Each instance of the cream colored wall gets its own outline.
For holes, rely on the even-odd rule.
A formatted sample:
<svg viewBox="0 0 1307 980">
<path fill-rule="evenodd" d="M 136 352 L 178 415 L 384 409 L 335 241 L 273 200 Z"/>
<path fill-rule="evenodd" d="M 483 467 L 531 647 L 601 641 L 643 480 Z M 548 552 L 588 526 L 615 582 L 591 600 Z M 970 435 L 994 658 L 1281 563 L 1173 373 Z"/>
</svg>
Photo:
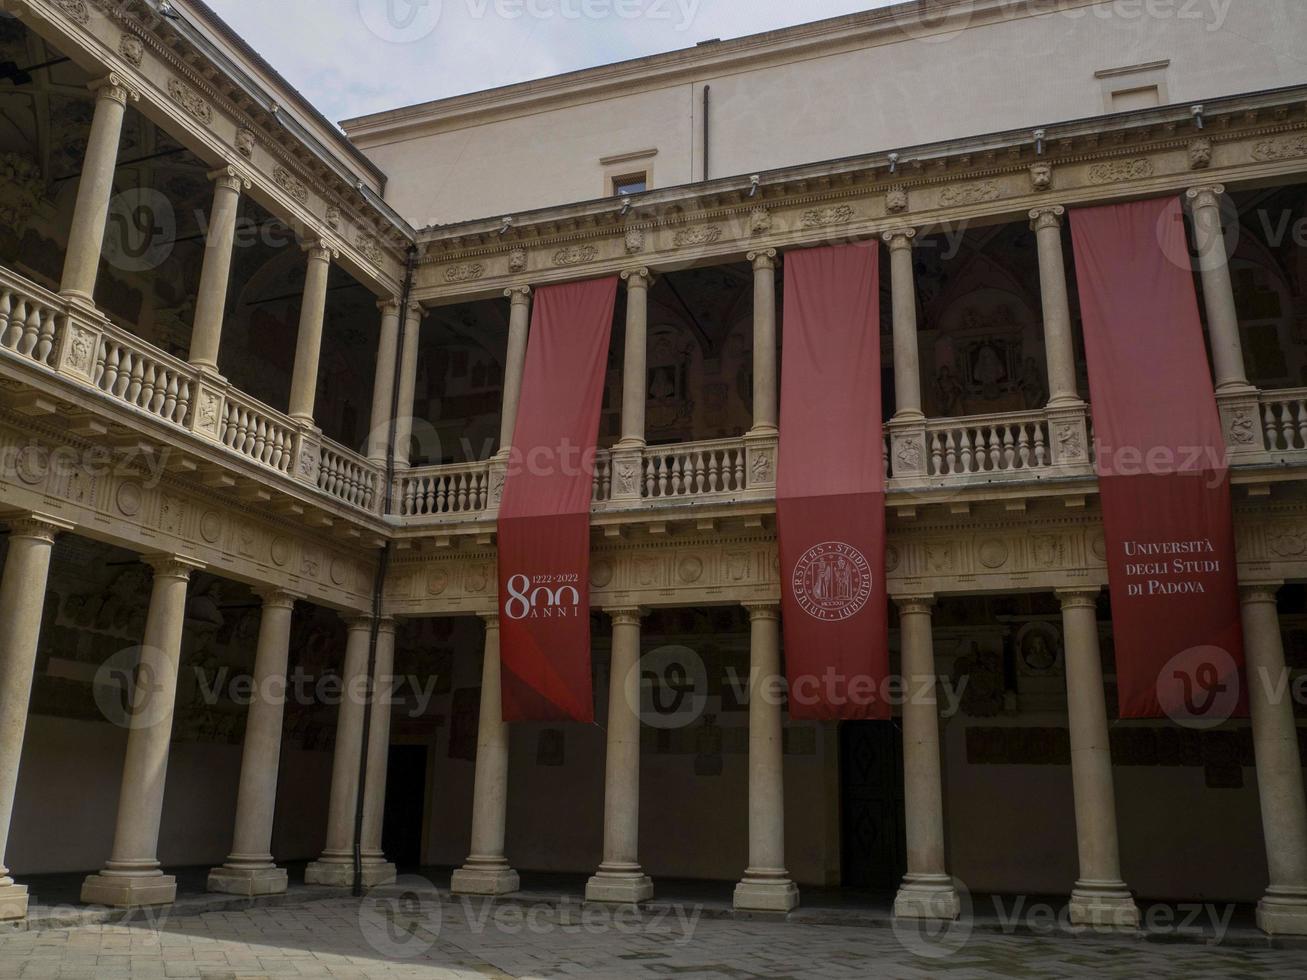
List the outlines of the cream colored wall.
<svg viewBox="0 0 1307 980">
<path fill-rule="evenodd" d="M 1158 83 L 1165 101 L 1181 103 L 1307 82 L 1307 64 L 1297 55 L 1307 28 L 1307 6 L 1296 0 L 1230 4 L 1219 30 L 1210 4 L 1173 5 L 1203 17 L 1102 17 L 1104 5 L 971 29 L 941 40 L 909 40 L 736 71 L 701 69 L 695 76 L 545 111 L 526 106 L 488 122 L 485 114 L 442 124 L 439 103 L 423 119 L 425 129 L 384 135 L 374 117 L 358 141 L 389 176 L 390 203 L 414 224 L 449 223 L 602 197 L 606 156 L 657 148 L 652 164 L 654 186 L 666 187 L 701 178 L 702 86 L 712 85 L 711 177 L 729 176 L 955 138 L 1100 115 L 1111 101 L 1111 91 Z M 1094 73 L 1168 59 L 1166 69 L 1100 79 Z"/>
</svg>

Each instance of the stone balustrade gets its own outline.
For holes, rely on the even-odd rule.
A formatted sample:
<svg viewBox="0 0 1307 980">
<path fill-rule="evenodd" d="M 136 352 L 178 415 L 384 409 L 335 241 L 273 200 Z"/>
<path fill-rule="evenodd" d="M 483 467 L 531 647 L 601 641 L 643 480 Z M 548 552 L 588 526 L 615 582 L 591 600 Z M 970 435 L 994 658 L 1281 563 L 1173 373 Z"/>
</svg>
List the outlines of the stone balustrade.
<svg viewBox="0 0 1307 980">
<path fill-rule="evenodd" d="M 217 376 L 159 350 L 129 332 L 8 270 L 0 267 L 0 362 L 43 369 L 83 391 L 91 391 L 121 407 L 126 407 L 181 433 L 188 433 L 285 478 L 316 488 L 336 501 L 374 514 L 380 507 L 381 469 L 360 455 L 324 439 L 320 432 L 247 396 Z"/>
</svg>

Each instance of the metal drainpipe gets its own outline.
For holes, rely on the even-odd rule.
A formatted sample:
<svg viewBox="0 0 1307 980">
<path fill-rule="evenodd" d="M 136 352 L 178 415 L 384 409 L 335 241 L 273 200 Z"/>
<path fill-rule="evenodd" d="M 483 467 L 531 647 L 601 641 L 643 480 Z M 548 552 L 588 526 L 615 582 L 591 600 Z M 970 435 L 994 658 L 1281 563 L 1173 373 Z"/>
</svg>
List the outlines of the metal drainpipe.
<svg viewBox="0 0 1307 980">
<path fill-rule="evenodd" d="M 703 91 L 703 172 L 702 179 L 705 181 L 709 180 L 710 172 L 710 112 L 711 104 L 710 100 L 711 86 L 705 83 Z"/>
<path fill-rule="evenodd" d="M 386 464 L 383 485 L 383 516 L 390 513 L 392 504 L 392 488 L 395 472 L 395 448 L 400 389 L 407 319 L 407 309 L 412 291 L 418 248 L 411 244 L 408 254 L 406 273 L 399 313 L 399 323 L 392 390 L 392 401 L 388 428 Z M 368 775 L 369 749 L 373 699 L 370 695 L 365 701 L 363 721 L 353 844 L 353 896 L 363 896 L 362 867 L 362 842 L 365 800 Z M 373 695 L 375 665 L 384 587 L 392 544 L 387 540 L 380 551 L 373 589 L 366 690 Z"/>
</svg>

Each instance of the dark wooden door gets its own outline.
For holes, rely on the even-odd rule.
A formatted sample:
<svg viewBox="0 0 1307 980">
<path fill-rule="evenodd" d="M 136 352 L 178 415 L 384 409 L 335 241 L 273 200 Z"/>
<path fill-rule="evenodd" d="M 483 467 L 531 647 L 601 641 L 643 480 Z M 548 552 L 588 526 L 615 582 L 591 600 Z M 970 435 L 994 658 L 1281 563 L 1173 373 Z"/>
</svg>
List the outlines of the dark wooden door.
<svg viewBox="0 0 1307 980">
<path fill-rule="evenodd" d="M 421 862 L 421 851 L 424 828 L 424 810 L 427 773 L 428 747 L 413 745 L 392 745 L 389 750 L 385 806 L 383 818 L 383 849 L 388 859 L 402 869 L 417 868 Z"/>
<path fill-rule="evenodd" d="M 902 734 L 897 721 L 843 722 L 840 731 L 842 869 L 843 887 L 892 892 L 896 890 L 906 869 L 906 851 L 902 759 Z"/>
</svg>

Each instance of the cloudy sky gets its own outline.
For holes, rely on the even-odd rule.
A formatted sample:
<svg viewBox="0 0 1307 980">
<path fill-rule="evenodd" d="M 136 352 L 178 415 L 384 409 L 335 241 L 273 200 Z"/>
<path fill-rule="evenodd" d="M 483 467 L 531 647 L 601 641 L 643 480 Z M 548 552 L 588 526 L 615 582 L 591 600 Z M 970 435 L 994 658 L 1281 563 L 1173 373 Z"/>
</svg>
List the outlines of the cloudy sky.
<svg viewBox="0 0 1307 980">
<path fill-rule="evenodd" d="M 336 121 L 386 109 L 689 46 L 714 38 L 726 39 L 886 5 L 889 0 L 207 0 L 212 7 L 331 120 Z"/>
</svg>

